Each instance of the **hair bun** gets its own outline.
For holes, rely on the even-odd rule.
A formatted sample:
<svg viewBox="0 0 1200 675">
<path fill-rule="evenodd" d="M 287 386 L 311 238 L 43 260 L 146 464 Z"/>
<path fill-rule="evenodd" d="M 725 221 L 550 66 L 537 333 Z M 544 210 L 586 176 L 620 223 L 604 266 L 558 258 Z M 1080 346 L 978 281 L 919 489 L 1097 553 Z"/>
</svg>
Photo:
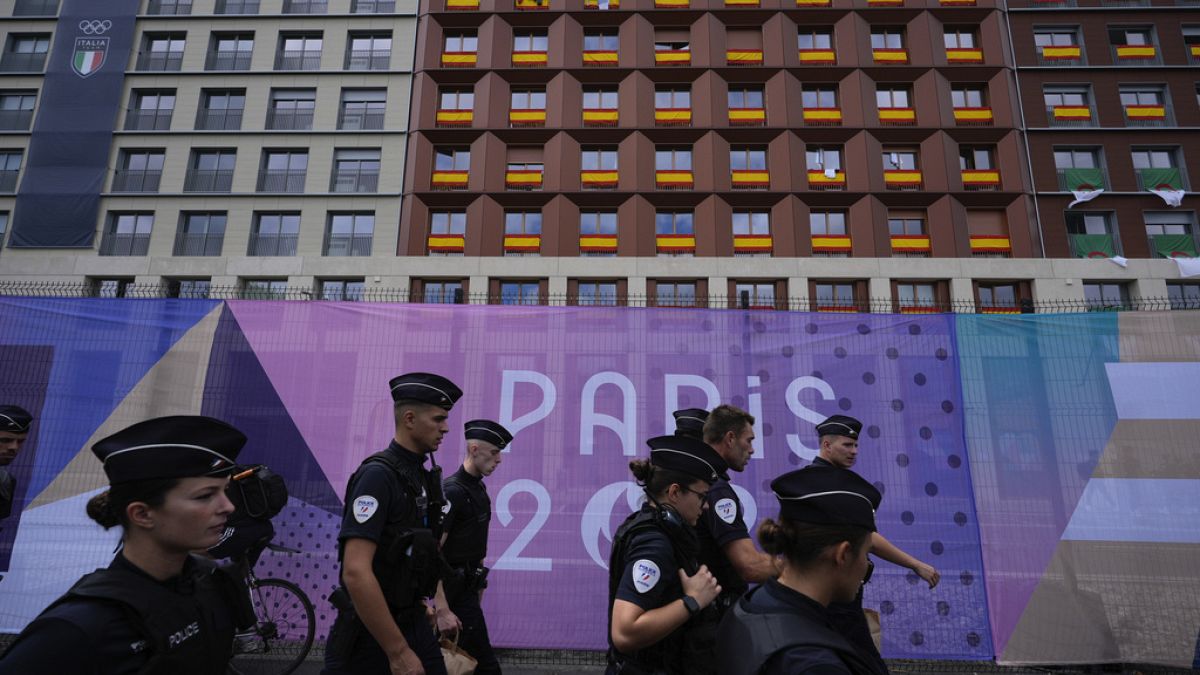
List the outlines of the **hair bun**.
<svg viewBox="0 0 1200 675">
<path fill-rule="evenodd" d="M 86 513 L 91 519 L 99 524 L 106 530 L 116 526 L 120 523 L 118 516 L 113 510 L 113 506 L 110 500 L 110 494 L 107 489 L 91 498 L 88 502 L 86 508 Z"/>
</svg>

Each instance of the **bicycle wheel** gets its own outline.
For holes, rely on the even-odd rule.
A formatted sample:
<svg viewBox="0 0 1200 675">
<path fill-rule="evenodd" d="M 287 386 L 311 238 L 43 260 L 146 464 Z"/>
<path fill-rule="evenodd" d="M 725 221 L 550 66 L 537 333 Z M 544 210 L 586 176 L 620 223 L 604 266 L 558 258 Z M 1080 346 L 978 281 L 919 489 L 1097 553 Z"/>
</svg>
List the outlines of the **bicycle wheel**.
<svg viewBox="0 0 1200 675">
<path fill-rule="evenodd" d="M 312 603 L 299 587 L 290 581 L 269 578 L 253 580 L 251 587 L 251 594 L 258 625 L 257 631 L 263 640 L 263 648 L 260 652 L 236 654 L 229 666 L 229 671 L 234 675 L 288 675 L 298 668 L 308 655 L 313 643 L 316 624 L 315 612 Z"/>
</svg>

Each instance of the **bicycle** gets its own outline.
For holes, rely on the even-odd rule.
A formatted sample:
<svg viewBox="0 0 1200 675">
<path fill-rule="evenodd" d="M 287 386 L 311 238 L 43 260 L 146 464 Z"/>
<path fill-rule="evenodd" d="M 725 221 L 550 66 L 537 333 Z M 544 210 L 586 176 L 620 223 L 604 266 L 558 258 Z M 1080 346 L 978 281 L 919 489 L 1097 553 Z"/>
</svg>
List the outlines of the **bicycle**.
<svg viewBox="0 0 1200 675">
<path fill-rule="evenodd" d="M 246 569 L 245 578 L 257 620 L 253 632 L 253 648 L 235 648 L 235 654 L 228 667 L 228 675 L 288 675 L 296 670 L 306 658 L 313 645 L 316 625 L 315 609 L 309 598 L 299 586 L 288 580 L 273 578 L 258 578 L 254 572 L 254 566 L 263 550 L 293 554 L 301 551 L 263 541 L 251 549 L 240 562 Z"/>
</svg>

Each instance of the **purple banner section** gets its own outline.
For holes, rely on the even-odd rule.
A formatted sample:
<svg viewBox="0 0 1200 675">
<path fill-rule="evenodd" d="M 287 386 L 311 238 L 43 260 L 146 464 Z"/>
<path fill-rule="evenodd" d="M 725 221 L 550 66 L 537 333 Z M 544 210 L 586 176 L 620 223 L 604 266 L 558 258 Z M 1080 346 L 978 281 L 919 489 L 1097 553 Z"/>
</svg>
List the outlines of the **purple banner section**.
<svg viewBox="0 0 1200 675">
<path fill-rule="evenodd" d="M 992 658 L 979 541 L 963 435 L 953 316 L 839 315 L 699 310 L 381 305 L 230 301 L 229 306 L 251 350 L 334 491 L 341 497 L 347 478 L 365 456 L 384 447 L 393 433 L 387 379 L 406 371 L 432 371 L 453 379 L 466 393 L 451 414 L 452 431 L 436 457 L 450 472 L 463 457 L 462 422 L 481 417 L 496 419 L 516 434 L 496 473 L 487 482 L 495 506 L 487 563 L 494 569 L 484 604 L 498 646 L 549 648 L 604 648 L 607 607 L 606 567 L 612 531 L 641 499 L 626 465 L 631 458 L 646 456 L 645 438 L 673 431 L 670 411 L 683 407 L 712 407 L 725 401 L 746 408 L 758 418 L 756 451 L 745 473 L 733 475 L 753 524 L 778 513 L 767 485 L 777 475 L 806 464 L 816 453 L 815 424 L 834 412 L 856 416 L 865 423 L 858 471 L 885 491 L 879 530 L 895 544 L 942 570 L 943 584 L 931 591 L 908 571 L 880 562 L 865 599 L 882 614 L 885 656 L 901 658 Z M 304 538 L 285 520 L 280 528 L 309 554 L 297 562 L 270 562 L 332 587 L 328 526 Z M 322 519 L 311 510 L 299 508 L 295 517 Z"/>
</svg>

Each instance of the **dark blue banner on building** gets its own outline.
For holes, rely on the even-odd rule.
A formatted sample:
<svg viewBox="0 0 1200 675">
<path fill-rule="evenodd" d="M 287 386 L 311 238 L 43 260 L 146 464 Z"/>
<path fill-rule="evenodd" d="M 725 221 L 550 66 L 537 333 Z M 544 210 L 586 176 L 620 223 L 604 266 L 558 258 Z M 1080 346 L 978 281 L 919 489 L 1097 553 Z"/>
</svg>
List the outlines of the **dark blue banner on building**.
<svg viewBox="0 0 1200 675">
<path fill-rule="evenodd" d="M 96 227 L 100 198 L 106 178 L 114 125 L 123 94 L 123 80 L 133 43 L 139 0 L 64 0 L 57 24 L 21 185 L 15 202 L 10 247 L 90 247 Z"/>
</svg>

